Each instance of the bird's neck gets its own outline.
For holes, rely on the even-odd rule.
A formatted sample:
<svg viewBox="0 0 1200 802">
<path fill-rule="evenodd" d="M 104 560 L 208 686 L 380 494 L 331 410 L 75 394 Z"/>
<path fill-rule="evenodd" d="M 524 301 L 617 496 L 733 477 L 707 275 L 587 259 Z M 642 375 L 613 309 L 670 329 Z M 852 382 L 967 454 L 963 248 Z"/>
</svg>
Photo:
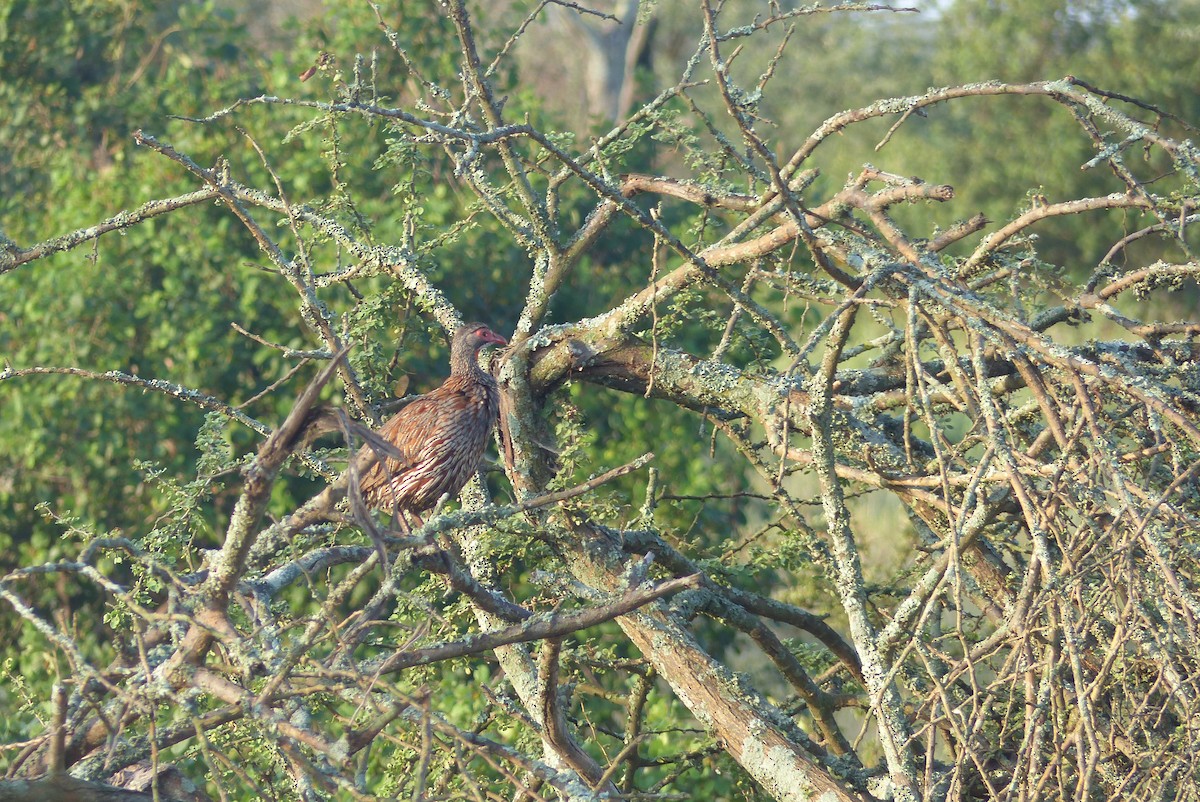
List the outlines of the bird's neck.
<svg viewBox="0 0 1200 802">
<path fill-rule="evenodd" d="M 478 350 L 463 349 L 451 354 L 451 377 L 481 380 L 488 379 L 487 375 L 478 364 Z"/>
</svg>

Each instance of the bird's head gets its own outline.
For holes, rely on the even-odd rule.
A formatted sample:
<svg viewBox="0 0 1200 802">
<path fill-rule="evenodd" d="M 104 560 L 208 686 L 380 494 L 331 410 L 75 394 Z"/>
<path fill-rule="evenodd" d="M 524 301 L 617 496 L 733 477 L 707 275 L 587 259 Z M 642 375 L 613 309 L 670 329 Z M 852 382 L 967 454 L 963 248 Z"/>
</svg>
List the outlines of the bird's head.
<svg viewBox="0 0 1200 802">
<path fill-rule="evenodd" d="M 457 375 L 474 375 L 479 371 L 477 357 L 482 348 L 493 345 L 507 345 L 507 340 L 496 334 L 484 323 L 469 323 L 456 329 L 451 342 L 451 373 Z"/>
<path fill-rule="evenodd" d="M 507 340 L 493 332 L 486 324 L 476 322 L 463 325 L 456 329 L 453 339 L 454 346 L 462 344 L 472 353 L 476 353 L 484 347 L 491 345 L 507 345 Z"/>
</svg>

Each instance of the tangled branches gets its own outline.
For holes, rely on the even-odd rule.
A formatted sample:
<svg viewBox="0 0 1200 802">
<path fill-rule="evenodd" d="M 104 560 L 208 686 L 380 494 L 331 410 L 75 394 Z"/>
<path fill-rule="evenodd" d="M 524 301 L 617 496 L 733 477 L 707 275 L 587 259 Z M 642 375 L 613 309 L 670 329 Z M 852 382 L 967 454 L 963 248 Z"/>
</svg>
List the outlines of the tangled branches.
<svg viewBox="0 0 1200 802">
<path fill-rule="evenodd" d="M 459 83 L 443 86 L 416 71 L 420 102 L 390 106 L 364 73 L 330 102 L 259 96 L 191 122 L 212 127 L 254 108 L 304 110 L 340 136 L 362 120 L 447 166 L 468 207 L 529 255 L 512 348 L 493 365 L 503 390 L 501 457 L 513 504 L 492 504 L 478 482 L 459 511 L 441 512 L 408 536 L 390 530 L 355 503 L 354 478 L 374 457 L 368 447 L 340 475 L 314 453 L 296 453 L 306 412 L 334 377 L 355 418 L 377 419 L 377 402 L 350 359 L 349 325 L 330 310 L 336 292 L 382 276 L 446 329 L 461 315 L 428 269 L 411 219 L 399 240 L 382 242 L 354 216 L 291 200 L 266 151 L 251 140 L 274 186 L 263 190 L 222 162 L 206 168 L 162 139 L 139 131 L 138 142 L 197 182 L 194 190 L 45 243 L 0 252 L 0 276 L 13 281 L 47 255 L 197 204 L 217 201 L 247 231 L 295 303 L 310 348 L 279 351 L 327 364 L 277 426 L 210 395 L 163 381 L 119 379 L 208 409 L 266 439 L 228 467 L 242 478 L 216 547 L 185 571 L 140 535 L 92 537 L 73 559 L 23 567 L 0 579 L 0 598 L 60 654 L 73 673 L 40 732 L 10 746 L 10 776 L 62 772 L 99 782 L 130 766 L 176 763 L 220 788 L 262 789 L 270 772 L 288 775 L 298 797 L 675 798 L 683 777 L 725 760 L 771 799 L 1193 799 L 1199 739 L 1197 529 L 1200 458 L 1200 320 L 1157 321 L 1152 303 L 1200 277 L 1188 238 L 1200 198 L 1200 160 L 1193 148 L 1140 117 L 1156 111 L 1074 80 L 955 86 L 835 114 L 790 151 L 764 137 L 758 106 L 791 32 L 748 90 L 734 80 L 730 47 L 816 12 L 790 11 L 743 26 L 723 26 L 719 5 L 704 3 L 702 39 L 675 84 L 586 148 L 507 115 L 463 2 L 450 0 L 446 20 L 461 51 Z M 954 207 L 957 176 L 903 177 L 868 164 L 838 188 L 819 184 L 815 160 L 832 135 L 871 121 L 894 119 L 883 146 L 918 114 L 948 103 L 1004 96 L 1047 99 L 1075 121 L 1112 179 L 1112 193 L 1051 202 L 1039 197 L 999 226 L 970 211 L 942 230 L 919 214 L 931 205 Z M 641 511 L 614 515 L 602 492 L 650 458 L 572 486 L 552 424 L 565 384 L 666 402 L 711 425 L 777 541 L 779 586 L 764 588 L 722 532 L 717 556 L 694 554 L 668 514 L 680 477 L 651 471 Z M 102 667 L 66 624 L 33 604 L 28 588 L 57 575 L 102 597 L 125 639 Z M 1087 271 L 1044 262 L 1035 235 L 1046 222 L 1114 210 L 1142 223 L 1109 236 L 1107 254 Z M 648 136 L 677 137 L 688 113 L 690 143 L 722 164 L 721 177 L 624 169 L 621 159 Z M 857 505 L 874 495 L 902 511 L 905 558 L 876 580 L 863 571 L 873 527 Z M 615 301 L 598 306 L 583 265 L 615 231 L 628 231 L 636 257 Z M 305 470 L 326 483 L 306 504 L 272 507 L 278 484 Z M 114 380 L 78 367 L 6 367 L 0 383 L 51 373 Z M 587 313 L 553 323 L 552 298 L 583 287 Z M 731 671 L 732 642 L 753 644 L 753 675 Z M 1122 258 L 1137 241 L 1167 243 L 1148 264 Z M 716 308 L 721 318 L 700 337 L 680 332 Z M 803 584 L 825 603 L 815 611 L 794 600 Z M 699 497 L 707 514 L 725 501 L 716 492 Z M 599 646 L 583 630 L 612 622 Z M 756 358 L 735 355 L 734 341 L 754 343 Z M 260 217 L 283 218 L 282 236 Z M 545 561 L 526 576 L 524 559 Z"/>
</svg>

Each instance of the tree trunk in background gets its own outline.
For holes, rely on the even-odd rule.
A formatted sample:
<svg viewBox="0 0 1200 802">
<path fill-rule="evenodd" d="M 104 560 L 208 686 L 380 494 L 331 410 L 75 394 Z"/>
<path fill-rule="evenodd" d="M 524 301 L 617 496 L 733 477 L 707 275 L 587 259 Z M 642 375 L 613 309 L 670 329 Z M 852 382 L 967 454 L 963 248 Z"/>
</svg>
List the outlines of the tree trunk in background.
<svg viewBox="0 0 1200 802">
<path fill-rule="evenodd" d="M 638 21 L 638 0 L 614 0 L 597 5 L 598 11 L 611 8 L 611 12 L 620 22 L 583 15 L 571 9 L 554 6 L 550 18 L 555 29 L 554 39 L 569 42 L 572 49 L 582 48 L 582 54 L 575 50 L 577 61 L 564 60 L 564 69 L 577 71 L 582 85 L 587 117 L 594 121 L 615 122 L 626 117 L 633 105 L 636 92 L 636 68 L 641 64 L 648 64 L 651 53 L 649 46 L 654 32 L 654 20 Z"/>
</svg>

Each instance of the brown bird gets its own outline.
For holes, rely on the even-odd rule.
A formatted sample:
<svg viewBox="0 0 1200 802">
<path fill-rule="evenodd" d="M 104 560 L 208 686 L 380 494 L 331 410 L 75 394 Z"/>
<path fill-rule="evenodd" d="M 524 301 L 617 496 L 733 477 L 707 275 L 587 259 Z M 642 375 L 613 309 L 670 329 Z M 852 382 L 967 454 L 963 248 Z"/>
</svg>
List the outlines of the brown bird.
<svg viewBox="0 0 1200 802">
<path fill-rule="evenodd" d="M 400 452 L 401 457 L 389 456 L 377 462 L 361 480 L 362 495 L 370 506 L 393 512 L 403 523 L 405 512 L 420 520 L 419 513 L 432 507 L 445 495 L 455 496 L 476 472 L 499 411 L 499 393 L 495 380 L 478 366 L 478 355 L 481 349 L 490 345 L 506 345 L 507 341 L 482 323 L 469 323 L 456 329 L 451 342 L 450 375 L 441 386 L 411 402 L 383 425 L 378 434 Z"/>
</svg>

